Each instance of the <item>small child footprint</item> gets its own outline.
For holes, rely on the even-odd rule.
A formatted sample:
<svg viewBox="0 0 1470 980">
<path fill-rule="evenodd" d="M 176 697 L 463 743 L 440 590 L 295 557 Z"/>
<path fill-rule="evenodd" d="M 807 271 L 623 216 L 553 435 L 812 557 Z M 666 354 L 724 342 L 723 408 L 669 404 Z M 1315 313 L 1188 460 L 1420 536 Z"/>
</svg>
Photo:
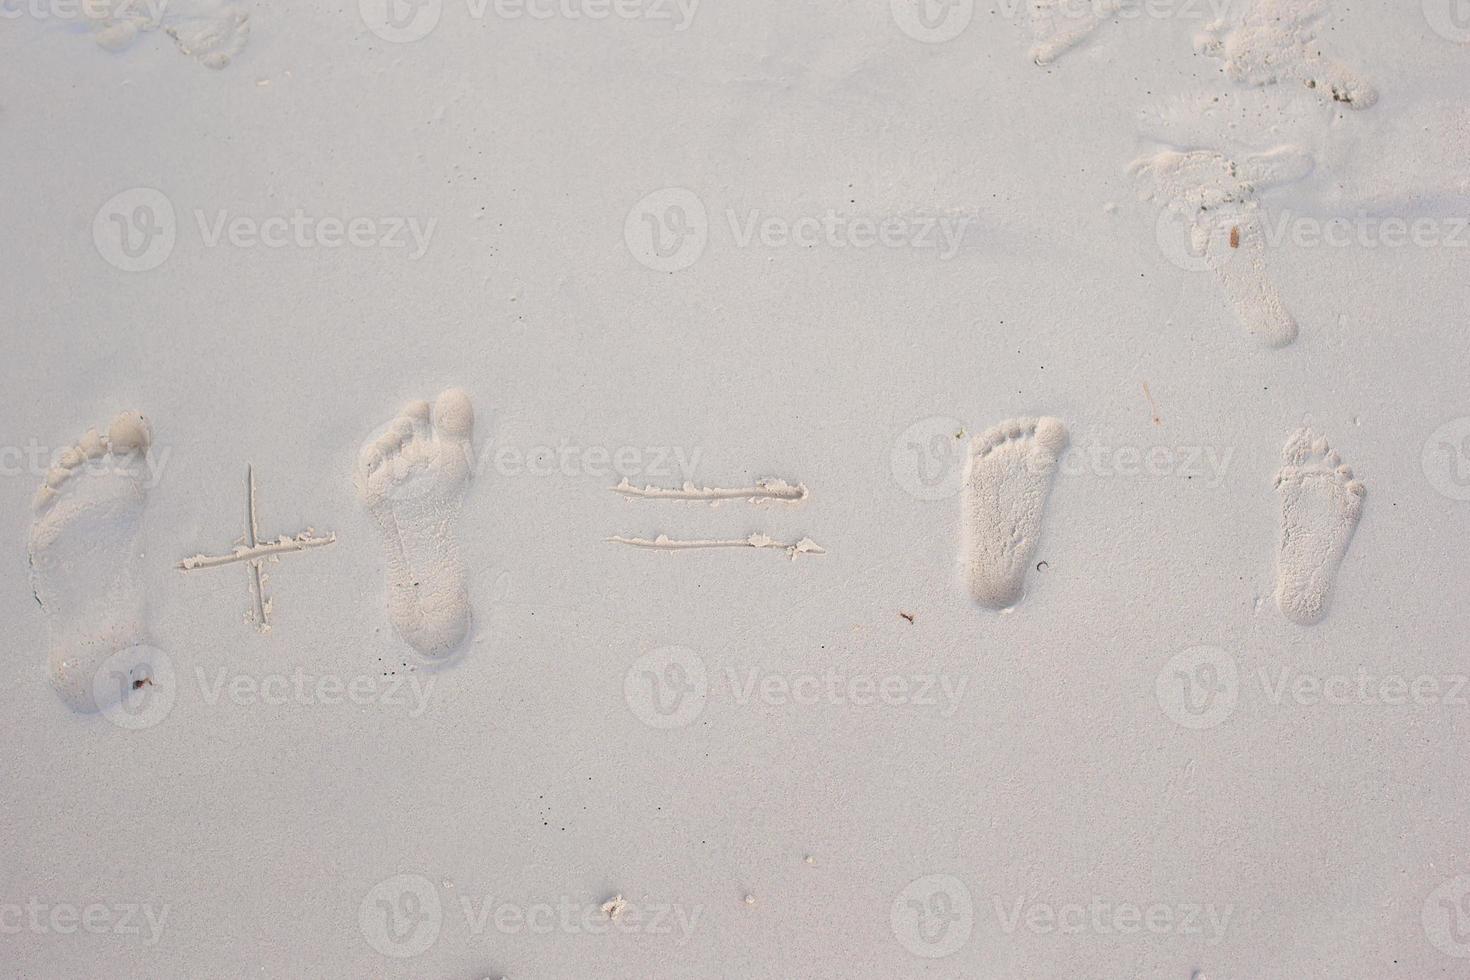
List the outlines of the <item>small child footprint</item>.
<svg viewBox="0 0 1470 980">
<path fill-rule="evenodd" d="M 964 480 L 963 503 L 963 562 L 969 592 L 981 605 L 1002 610 L 1015 604 L 1023 595 L 1025 575 L 1039 539 L 1043 511 L 1058 460 L 1069 439 L 1062 421 L 1047 417 L 1014 419 L 995 426 L 973 439 Z"/>
<path fill-rule="evenodd" d="M 146 418 L 129 411 L 114 418 L 105 436 L 92 429 L 60 456 L 34 499 L 35 519 L 28 544 L 33 592 L 46 615 L 50 636 L 49 664 L 51 681 L 64 702 L 81 713 L 109 708 L 108 684 L 98 682 L 98 673 L 113 655 L 146 644 L 145 600 L 138 568 L 148 481 L 147 453 L 152 440 Z"/>
<path fill-rule="evenodd" d="M 1277 603 L 1284 615 L 1298 624 L 1310 625 L 1322 620 L 1337 573 L 1361 513 L 1366 490 L 1323 439 L 1304 427 L 1289 439 L 1283 451 L 1285 465 L 1274 480 L 1282 501 L 1281 535 L 1278 550 Z"/>
<path fill-rule="evenodd" d="M 388 609 L 391 621 L 402 638 L 426 658 L 444 658 L 459 649 L 472 625 L 465 570 L 453 532 L 463 493 L 473 470 L 473 410 L 468 395 L 458 388 L 442 391 L 432 409 L 425 401 L 409 404 L 380 437 L 363 445 L 356 475 L 357 487 L 383 535 L 388 579 Z"/>
</svg>

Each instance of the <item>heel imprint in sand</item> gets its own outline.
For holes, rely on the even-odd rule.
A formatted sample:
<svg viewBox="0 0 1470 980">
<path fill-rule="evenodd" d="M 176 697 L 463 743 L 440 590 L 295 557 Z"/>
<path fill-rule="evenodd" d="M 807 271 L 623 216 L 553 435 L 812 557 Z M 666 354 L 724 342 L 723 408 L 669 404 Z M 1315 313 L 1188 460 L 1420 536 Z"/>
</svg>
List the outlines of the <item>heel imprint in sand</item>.
<svg viewBox="0 0 1470 980">
<path fill-rule="evenodd" d="M 335 534 L 319 535 L 310 527 L 291 537 L 282 535 L 274 541 L 262 541 L 259 532 L 256 486 L 252 467 L 247 465 L 247 496 L 243 535 L 231 553 L 217 556 L 197 555 L 179 562 L 176 568 L 185 571 L 214 568 L 241 562 L 247 563 L 251 604 L 246 617 L 262 633 L 270 633 L 273 603 L 268 591 L 269 577 L 264 571 L 264 562 L 279 562 L 282 556 L 332 544 L 336 539 Z"/>
<path fill-rule="evenodd" d="M 1345 555 L 1362 511 L 1366 490 L 1324 438 L 1303 427 L 1290 437 L 1283 451 L 1284 465 L 1274 481 L 1281 501 L 1281 520 L 1277 556 L 1277 605 L 1287 618 L 1301 625 L 1312 625 L 1324 617 L 1341 561 Z"/>
<path fill-rule="evenodd" d="M 118 710 L 127 692 L 106 682 L 111 666 L 134 650 L 149 650 L 145 600 L 140 565 L 143 548 L 143 518 L 150 480 L 147 455 L 153 439 L 146 419 L 136 412 L 123 412 L 112 421 L 105 435 L 89 429 L 72 448 L 62 453 L 34 499 L 35 516 L 28 547 L 33 592 L 49 624 L 49 679 L 64 702 L 79 712 Z"/>
<path fill-rule="evenodd" d="M 996 610 L 1013 606 L 1023 595 L 1026 572 L 1031 565 L 1041 530 L 1043 514 L 1055 470 L 1068 442 L 1068 432 L 1061 420 L 1048 417 L 1012 419 L 994 426 L 972 440 L 963 483 L 962 550 L 960 558 L 968 591 L 979 604 Z"/>
<path fill-rule="evenodd" d="M 356 487 L 381 533 L 386 563 L 389 617 L 401 638 L 426 658 L 444 658 L 461 648 L 470 630 L 472 619 L 468 596 L 466 571 L 455 535 L 462 499 L 474 469 L 473 436 L 474 412 L 467 393 L 454 387 L 441 393 L 432 407 L 426 402 L 411 403 L 375 438 L 363 445 L 356 470 Z"/>
</svg>

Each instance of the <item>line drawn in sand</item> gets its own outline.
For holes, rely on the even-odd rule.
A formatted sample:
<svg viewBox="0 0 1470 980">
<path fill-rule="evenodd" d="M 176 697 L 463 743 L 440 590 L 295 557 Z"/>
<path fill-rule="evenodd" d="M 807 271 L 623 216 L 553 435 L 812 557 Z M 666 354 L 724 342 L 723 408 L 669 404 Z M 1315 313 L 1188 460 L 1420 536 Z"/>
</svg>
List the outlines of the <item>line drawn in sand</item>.
<svg viewBox="0 0 1470 980">
<path fill-rule="evenodd" d="M 640 488 L 631 485 L 625 477 L 618 486 L 611 488 L 614 492 L 633 498 L 698 501 L 705 501 L 714 504 L 726 500 L 745 499 L 752 503 L 775 501 L 797 503 L 805 501 L 810 494 L 804 484 L 793 485 L 783 479 L 758 479 L 754 486 L 742 488 L 723 488 L 697 487 L 687 481 L 679 488 L 668 488 L 649 485 Z"/>
<path fill-rule="evenodd" d="M 274 541 L 261 543 L 256 502 L 256 487 L 252 466 L 247 466 L 247 507 L 244 536 L 230 554 L 215 556 L 200 554 L 182 561 L 176 566 L 182 571 L 215 568 L 242 562 L 247 563 L 250 575 L 249 581 L 252 603 L 246 618 L 262 633 L 270 633 L 271 627 L 269 618 L 273 603 L 265 589 L 270 577 L 263 572 L 264 561 L 279 561 L 280 556 L 329 545 L 337 541 L 334 532 L 320 537 L 311 526 L 292 537 L 282 536 Z"/>
<path fill-rule="evenodd" d="M 759 531 L 744 539 L 706 539 L 678 540 L 661 533 L 652 539 L 627 537 L 619 535 L 609 537 L 606 541 L 647 549 L 671 551 L 722 548 L 784 549 L 793 560 L 801 554 L 825 555 L 827 551 L 806 536 L 794 543 L 787 543 L 775 540 Z"/>
<path fill-rule="evenodd" d="M 722 501 L 744 499 L 753 504 L 762 504 L 775 501 L 795 504 L 804 502 L 810 494 L 803 483 L 794 484 L 779 478 L 758 479 L 753 486 L 729 488 L 699 487 L 687 481 L 679 489 L 653 486 L 634 487 L 625 477 L 612 491 L 631 498 L 706 502 L 716 507 Z M 607 538 L 608 542 L 652 550 L 669 551 L 733 548 L 774 549 L 785 550 L 792 559 L 803 554 L 823 555 L 827 552 L 809 537 L 804 537 L 793 543 L 779 541 L 762 532 L 756 532 L 745 538 L 723 539 L 674 539 L 662 533 L 651 539 L 618 535 Z"/>
</svg>

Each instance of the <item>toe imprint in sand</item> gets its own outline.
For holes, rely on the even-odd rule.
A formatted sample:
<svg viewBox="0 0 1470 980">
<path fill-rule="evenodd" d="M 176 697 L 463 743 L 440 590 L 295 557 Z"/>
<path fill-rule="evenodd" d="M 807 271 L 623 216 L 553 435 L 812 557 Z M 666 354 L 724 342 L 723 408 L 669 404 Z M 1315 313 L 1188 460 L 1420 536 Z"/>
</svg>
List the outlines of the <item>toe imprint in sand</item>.
<svg viewBox="0 0 1470 980">
<path fill-rule="evenodd" d="M 1038 419 L 1014 419 L 992 427 L 972 441 L 964 480 L 963 507 L 963 552 L 961 558 L 970 594 L 982 605 L 1000 610 L 1014 605 L 1023 595 L 1026 570 L 1030 565 L 1041 530 L 1042 515 L 1058 461 L 1069 437 L 1063 422 L 1050 417 Z"/>
<path fill-rule="evenodd" d="M 463 493 L 473 470 L 473 409 L 466 393 L 456 388 L 441 393 L 431 411 L 427 402 L 410 403 L 381 436 L 363 445 L 357 469 L 357 486 L 383 536 L 387 568 L 389 616 L 401 637 L 425 657 L 442 658 L 456 651 L 464 642 L 471 625 L 465 570 L 454 535 Z"/>
<path fill-rule="evenodd" d="M 1261 87 L 1289 80 L 1301 83 L 1326 98 L 1359 110 L 1373 105 L 1378 97 L 1374 86 L 1350 67 L 1323 55 L 1318 39 L 1319 25 L 1329 9 L 1326 0 L 1254 0 L 1240 22 L 1214 21 L 1194 41 L 1197 51 L 1220 60 L 1228 77 L 1237 82 Z"/>
<path fill-rule="evenodd" d="M 195 58 L 202 64 L 213 69 L 222 69 L 245 48 L 250 34 L 249 13 L 229 0 L 96 0 L 84 7 L 88 23 L 99 46 L 111 51 L 120 51 L 130 46 L 141 33 L 161 29 L 175 42 L 181 53 Z"/>
<path fill-rule="evenodd" d="M 1291 146 L 1280 146 L 1270 152 L 1248 156 L 1237 162 L 1216 151 L 1165 151 L 1134 161 L 1129 170 L 1136 177 L 1148 180 L 1140 196 L 1159 202 L 1189 222 L 1190 249 L 1212 271 L 1235 314 L 1248 331 L 1270 347 L 1286 346 L 1296 338 L 1298 327 L 1266 269 L 1266 235 L 1256 192 L 1263 188 L 1299 179 L 1312 170 L 1314 161 L 1304 150 Z"/>
<path fill-rule="evenodd" d="M 50 635 L 50 677 L 61 698 L 76 711 L 90 712 L 110 707 L 96 698 L 107 685 L 94 685 L 94 677 L 113 655 L 148 642 L 139 558 L 142 547 L 143 516 L 149 483 L 147 453 L 152 439 L 144 416 L 129 411 L 114 418 L 105 436 L 91 429 L 73 447 L 62 454 L 35 498 L 36 517 L 28 540 L 33 591 L 47 618 Z"/>
<path fill-rule="evenodd" d="M 1278 607 L 1290 620 L 1306 626 L 1322 620 L 1336 576 L 1360 516 L 1366 489 L 1323 438 L 1303 427 L 1289 439 L 1282 454 L 1285 464 L 1274 481 L 1282 501 L 1281 528 L 1277 559 L 1278 577 L 1276 596 Z"/>
</svg>

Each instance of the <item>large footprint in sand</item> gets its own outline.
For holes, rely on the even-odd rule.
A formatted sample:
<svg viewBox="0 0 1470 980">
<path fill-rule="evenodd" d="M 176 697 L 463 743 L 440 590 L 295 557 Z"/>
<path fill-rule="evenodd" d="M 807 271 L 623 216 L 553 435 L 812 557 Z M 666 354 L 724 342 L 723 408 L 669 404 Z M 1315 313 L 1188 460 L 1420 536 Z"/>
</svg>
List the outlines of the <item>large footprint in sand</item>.
<svg viewBox="0 0 1470 980">
<path fill-rule="evenodd" d="M 33 592 L 47 618 L 50 635 L 49 668 L 53 685 L 65 703 L 79 712 L 105 711 L 127 698 L 134 679 L 121 677 L 129 683 L 112 684 L 102 668 L 119 666 L 131 651 L 150 651 L 145 623 L 145 600 L 139 566 L 148 481 L 147 453 L 152 439 L 146 419 L 130 411 L 115 417 L 105 436 L 92 429 L 60 456 L 34 499 L 35 519 L 28 544 Z M 146 666 L 146 655 L 131 667 Z"/>
<path fill-rule="evenodd" d="M 1304 428 L 1292 435 L 1282 452 L 1285 464 L 1274 480 L 1282 503 L 1278 561 L 1277 605 L 1288 619 L 1305 626 L 1322 620 L 1336 576 L 1360 516 L 1366 490 L 1323 438 Z"/>
<path fill-rule="evenodd" d="M 1141 181 L 1140 196 L 1160 203 L 1189 222 L 1190 250 L 1212 270 L 1229 305 L 1245 329 L 1268 347 L 1282 347 L 1295 340 L 1299 328 L 1266 269 L 1267 242 L 1257 194 L 1263 188 L 1300 179 L 1312 170 L 1313 160 L 1303 149 L 1285 144 L 1265 153 L 1249 155 L 1237 161 L 1218 152 L 1165 150 L 1133 162 L 1129 171 Z"/>
<path fill-rule="evenodd" d="M 992 427 L 972 441 L 963 487 L 963 552 L 961 558 L 968 589 L 975 600 L 988 608 L 1005 609 L 1015 604 L 1023 594 L 1025 577 L 1040 535 L 1043 512 L 1058 461 L 1069 439 L 1063 422 L 1050 417 L 1014 419 Z"/>
<path fill-rule="evenodd" d="M 472 619 L 467 590 L 466 572 L 454 535 L 461 499 L 473 471 L 473 408 L 466 393 L 456 388 L 441 393 L 432 409 L 426 401 L 407 405 L 381 436 L 363 445 L 356 476 L 360 493 L 382 533 L 386 558 L 389 617 L 400 636 L 423 656 L 439 660 L 459 650 L 468 635 Z"/>
</svg>

